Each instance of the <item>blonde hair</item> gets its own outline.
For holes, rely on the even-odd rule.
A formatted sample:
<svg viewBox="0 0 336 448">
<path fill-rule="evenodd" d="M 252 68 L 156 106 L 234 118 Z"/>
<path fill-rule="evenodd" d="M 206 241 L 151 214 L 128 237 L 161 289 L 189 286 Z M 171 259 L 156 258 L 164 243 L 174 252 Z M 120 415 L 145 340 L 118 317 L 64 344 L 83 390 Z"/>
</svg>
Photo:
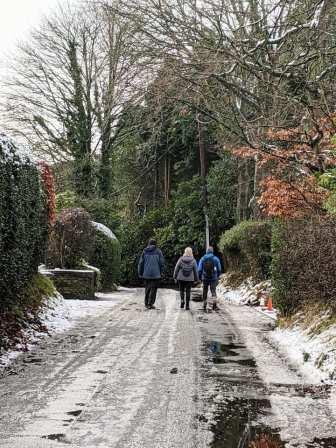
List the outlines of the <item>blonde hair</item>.
<svg viewBox="0 0 336 448">
<path fill-rule="evenodd" d="M 184 256 L 188 256 L 193 257 L 193 251 L 191 247 L 187 247 L 186 249 L 185 247 Z"/>
</svg>

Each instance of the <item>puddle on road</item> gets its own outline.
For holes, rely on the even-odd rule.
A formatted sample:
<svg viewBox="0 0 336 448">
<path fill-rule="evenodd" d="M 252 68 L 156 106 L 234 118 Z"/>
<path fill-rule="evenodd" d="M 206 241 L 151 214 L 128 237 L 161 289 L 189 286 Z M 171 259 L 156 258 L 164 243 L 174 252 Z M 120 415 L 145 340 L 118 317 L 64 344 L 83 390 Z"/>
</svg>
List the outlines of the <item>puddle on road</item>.
<svg viewBox="0 0 336 448">
<path fill-rule="evenodd" d="M 241 351 L 246 350 L 245 346 L 241 344 L 236 344 L 232 342 L 227 344 L 221 343 L 217 341 L 212 341 L 206 344 L 207 346 L 210 360 L 215 364 L 224 364 L 231 363 L 252 368 L 256 368 L 256 361 L 252 358 L 244 358 L 241 353 Z"/>
<path fill-rule="evenodd" d="M 67 412 L 67 414 L 75 417 L 79 416 L 83 411 L 81 410 L 74 410 L 76 411 L 71 411 Z"/>
<path fill-rule="evenodd" d="M 313 399 L 326 399 L 330 397 L 331 386 L 326 384 L 321 385 L 297 384 L 279 384 L 275 383 L 269 384 L 267 388 L 260 380 L 257 370 L 256 362 L 244 345 L 234 339 L 226 333 L 220 342 L 216 340 L 205 341 L 203 348 L 208 364 L 223 365 L 220 374 L 216 373 L 220 401 L 213 400 L 217 408 L 211 430 L 213 437 L 212 448 L 284 448 L 287 442 L 280 439 L 280 429 L 272 428 L 260 423 L 260 419 L 271 413 L 271 405 L 267 397 L 272 394 L 285 395 L 289 397 L 309 397 Z M 304 446 L 308 448 L 336 448 L 336 437 L 323 439 L 315 439 Z M 208 423 L 208 418 L 199 414 L 196 419 L 201 423 Z M 240 368 L 234 369 L 233 376 L 227 374 L 234 365 Z"/>
<path fill-rule="evenodd" d="M 217 423 L 212 426 L 212 431 L 214 435 L 214 439 L 211 445 L 211 448 L 281 448 L 285 447 L 284 441 L 282 442 L 278 431 L 261 425 L 252 426 L 258 416 L 269 412 L 271 407 L 270 402 L 266 399 L 256 399 L 234 398 L 232 400 L 228 400 L 221 405 L 215 419 Z"/>
<path fill-rule="evenodd" d="M 61 433 L 57 434 L 51 434 L 41 437 L 44 439 L 52 440 L 61 442 L 62 441 L 65 439 L 65 435 L 64 433 Z"/>
<path fill-rule="evenodd" d="M 43 360 L 41 359 L 43 358 L 28 357 L 25 359 L 23 359 L 23 363 L 26 364 L 41 364 Z"/>
<path fill-rule="evenodd" d="M 239 370 L 235 370 L 235 384 L 231 390 L 229 378 L 225 376 L 216 378 L 223 384 L 221 388 L 224 392 L 223 402 L 217 404 L 217 410 L 214 423 L 211 428 L 213 435 L 213 441 L 210 448 L 283 448 L 286 444 L 280 439 L 279 431 L 257 423 L 259 417 L 269 414 L 271 410 L 271 405 L 269 399 L 247 398 L 243 397 L 252 388 L 255 395 L 257 385 L 259 381 L 256 369 L 256 362 L 244 345 L 237 341 L 230 335 L 226 335 L 222 341 L 214 340 L 205 342 L 204 348 L 208 362 L 218 365 L 222 364 L 224 368 L 223 373 L 227 371 L 224 364 L 240 366 Z M 201 415 L 197 417 L 200 422 L 206 422 L 206 418 Z M 246 375 L 247 371 L 249 379 L 246 383 Z M 253 376 L 253 383 L 250 381 Z"/>
</svg>

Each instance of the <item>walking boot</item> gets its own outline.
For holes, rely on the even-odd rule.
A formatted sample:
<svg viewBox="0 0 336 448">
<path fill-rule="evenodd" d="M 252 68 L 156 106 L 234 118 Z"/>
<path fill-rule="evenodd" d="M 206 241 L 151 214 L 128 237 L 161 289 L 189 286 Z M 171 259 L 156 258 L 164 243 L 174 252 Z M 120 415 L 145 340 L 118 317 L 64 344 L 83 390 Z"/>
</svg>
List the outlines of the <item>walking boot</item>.
<svg viewBox="0 0 336 448">
<path fill-rule="evenodd" d="M 188 299 L 186 302 L 186 309 L 185 307 L 186 310 L 190 310 L 189 303 Z"/>
<path fill-rule="evenodd" d="M 180 305 L 181 309 L 183 309 L 185 305 L 184 301 L 181 301 L 181 307 Z"/>
</svg>

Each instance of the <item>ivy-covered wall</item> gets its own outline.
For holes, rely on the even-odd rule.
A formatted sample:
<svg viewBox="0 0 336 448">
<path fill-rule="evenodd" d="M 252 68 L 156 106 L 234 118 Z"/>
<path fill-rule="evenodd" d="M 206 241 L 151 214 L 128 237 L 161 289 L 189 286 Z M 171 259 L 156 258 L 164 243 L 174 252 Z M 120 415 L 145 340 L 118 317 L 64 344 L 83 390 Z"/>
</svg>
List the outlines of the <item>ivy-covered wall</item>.
<svg viewBox="0 0 336 448">
<path fill-rule="evenodd" d="M 14 306 L 18 300 L 19 294 L 37 272 L 38 264 L 44 260 L 48 232 L 46 200 L 41 183 L 40 175 L 36 165 L 10 140 L 0 133 L 0 309 L 8 309 Z"/>
</svg>

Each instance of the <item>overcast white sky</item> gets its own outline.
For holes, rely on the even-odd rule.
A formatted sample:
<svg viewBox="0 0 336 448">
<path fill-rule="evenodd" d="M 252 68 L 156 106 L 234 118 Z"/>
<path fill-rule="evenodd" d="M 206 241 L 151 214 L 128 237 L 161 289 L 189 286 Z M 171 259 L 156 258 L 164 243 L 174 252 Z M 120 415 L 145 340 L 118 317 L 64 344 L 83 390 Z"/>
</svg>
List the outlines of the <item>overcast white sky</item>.
<svg viewBox="0 0 336 448">
<path fill-rule="evenodd" d="M 15 48 L 15 44 L 19 41 L 24 39 L 28 35 L 30 28 L 38 25 L 43 16 L 56 7 L 58 3 L 64 3 L 68 0 L 0 0 L 0 59 L 1 59 Z"/>
</svg>

